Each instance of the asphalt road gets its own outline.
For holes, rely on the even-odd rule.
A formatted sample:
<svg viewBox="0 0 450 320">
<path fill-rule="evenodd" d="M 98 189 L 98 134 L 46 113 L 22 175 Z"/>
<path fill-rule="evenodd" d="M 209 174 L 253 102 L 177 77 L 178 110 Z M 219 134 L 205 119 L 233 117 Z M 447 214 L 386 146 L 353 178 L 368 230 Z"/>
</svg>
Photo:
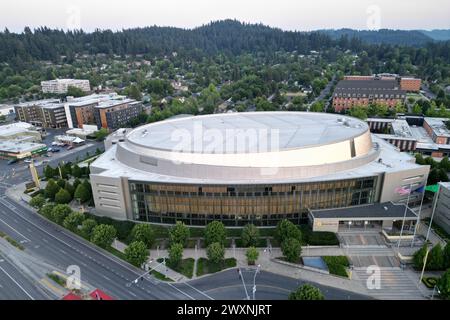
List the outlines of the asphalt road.
<svg viewBox="0 0 450 320">
<path fill-rule="evenodd" d="M 226 300 L 227 299 L 245 300 L 248 294 L 251 300 L 253 297 L 253 287 L 254 283 L 255 269 L 248 268 L 242 269 L 242 273 L 244 281 L 240 278 L 236 268 L 191 281 L 188 283 L 180 283 L 176 284 L 177 287 L 184 290 L 189 293 L 199 290 L 204 294 L 204 299 Z M 294 291 L 301 285 L 307 283 L 306 282 L 264 271 L 260 271 L 256 276 L 255 283 L 256 287 L 255 300 L 286 300 L 290 292 Z M 321 290 L 326 299 L 333 300 L 362 300 L 371 299 L 370 297 L 343 290 L 314 283 L 308 282 Z M 194 289 L 188 287 L 192 285 Z"/>
<path fill-rule="evenodd" d="M 0 253 L 0 300 L 43 300 L 49 298 L 34 284 L 32 280 L 28 278 L 19 270 L 11 263 L 8 260 L 5 256 Z"/>
<path fill-rule="evenodd" d="M 174 288 L 169 284 L 146 280 L 140 282 L 129 287 L 126 285 L 141 275 L 142 271 L 97 248 L 93 245 L 60 227 L 45 220 L 30 210 L 3 196 L 0 200 L 0 223 L 9 230 L 9 235 L 21 244 L 36 257 L 62 270 L 66 270 L 68 266 L 75 265 L 79 266 L 81 270 L 81 280 L 104 291 L 117 299 L 185 299 L 188 297 L 180 289 Z"/>
</svg>

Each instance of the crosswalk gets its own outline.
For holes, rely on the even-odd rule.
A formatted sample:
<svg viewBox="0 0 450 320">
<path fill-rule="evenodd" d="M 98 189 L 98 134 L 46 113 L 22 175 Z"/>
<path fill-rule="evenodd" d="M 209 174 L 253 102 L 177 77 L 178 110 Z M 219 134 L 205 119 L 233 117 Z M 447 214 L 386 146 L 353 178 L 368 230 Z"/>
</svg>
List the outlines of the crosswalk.
<svg viewBox="0 0 450 320">
<path fill-rule="evenodd" d="M 374 287 L 373 276 L 371 272 L 367 273 L 367 268 L 355 268 L 352 273 L 354 279 L 360 282 L 367 291 L 367 294 L 377 299 L 386 300 L 421 300 L 426 299 L 418 288 L 418 284 L 414 282 L 406 272 L 400 268 L 395 267 L 393 268 L 380 268 L 380 277 L 379 288 L 368 289 Z M 369 280 L 369 286 L 368 283 L 368 278 Z"/>
</svg>

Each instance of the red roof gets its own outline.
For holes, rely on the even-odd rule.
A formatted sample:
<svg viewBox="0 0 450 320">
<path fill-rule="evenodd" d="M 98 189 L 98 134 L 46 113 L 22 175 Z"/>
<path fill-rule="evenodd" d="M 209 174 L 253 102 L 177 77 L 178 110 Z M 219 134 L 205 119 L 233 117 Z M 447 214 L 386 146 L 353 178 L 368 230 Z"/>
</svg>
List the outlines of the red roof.
<svg viewBox="0 0 450 320">
<path fill-rule="evenodd" d="M 82 300 L 82 298 L 80 296 L 76 295 L 71 292 L 69 293 L 62 298 L 62 300 Z"/>
<path fill-rule="evenodd" d="M 90 293 L 90 297 L 91 297 L 95 300 L 114 300 L 114 299 L 99 289 L 96 289 Z"/>
</svg>

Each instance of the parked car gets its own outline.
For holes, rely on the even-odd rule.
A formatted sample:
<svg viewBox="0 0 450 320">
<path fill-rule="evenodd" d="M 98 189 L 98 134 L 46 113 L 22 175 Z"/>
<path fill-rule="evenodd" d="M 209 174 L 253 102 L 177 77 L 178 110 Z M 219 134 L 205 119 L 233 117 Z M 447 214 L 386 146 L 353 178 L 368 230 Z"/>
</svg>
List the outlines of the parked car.
<svg viewBox="0 0 450 320">
<path fill-rule="evenodd" d="M 9 165 L 13 164 L 18 162 L 18 160 L 16 159 L 11 159 L 6 163 Z"/>
<path fill-rule="evenodd" d="M 67 150 L 70 150 L 74 148 L 73 146 L 68 146 Z"/>
<path fill-rule="evenodd" d="M 54 152 L 58 152 L 61 150 L 58 148 L 52 148 L 51 151 Z"/>
<path fill-rule="evenodd" d="M 29 163 L 33 162 L 33 160 L 29 158 L 28 158 L 24 160 L 25 163 Z"/>
</svg>

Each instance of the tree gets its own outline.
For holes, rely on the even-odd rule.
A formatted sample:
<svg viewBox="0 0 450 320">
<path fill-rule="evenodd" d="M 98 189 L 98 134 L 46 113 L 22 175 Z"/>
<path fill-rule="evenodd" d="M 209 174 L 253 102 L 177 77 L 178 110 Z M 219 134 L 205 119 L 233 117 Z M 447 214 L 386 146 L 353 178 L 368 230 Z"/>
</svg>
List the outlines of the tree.
<svg viewBox="0 0 450 320">
<path fill-rule="evenodd" d="M 223 247 L 225 245 L 226 237 L 226 231 L 225 227 L 223 223 L 219 221 L 213 221 L 207 225 L 204 232 L 206 245 L 209 245 L 216 242 L 220 243 Z"/>
<path fill-rule="evenodd" d="M 74 198 L 80 201 L 80 203 L 84 203 L 90 200 L 91 195 L 90 195 L 89 191 L 83 183 L 80 183 L 77 187 L 74 194 Z"/>
<path fill-rule="evenodd" d="M 413 254 L 413 264 L 415 269 L 417 270 L 421 270 L 423 267 L 424 261 L 428 248 L 426 244 L 425 243 L 422 247 Z"/>
<path fill-rule="evenodd" d="M 68 191 L 71 196 L 71 198 L 73 198 L 75 190 L 72 184 L 68 181 L 66 181 L 64 188 L 67 192 Z"/>
<path fill-rule="evenodd" d="M 281 246 L 281 250 L 283 254 L 287 261 L 296 263 L 299 260 L 301 252 L 301 244 L 299 240 L 295 238 L 287 238 L 282 242 Z"/>
<path fill-rule="evenodd" d="M 82 223 L 85 218 L 84 214 L 83 214 L 79 212 L 72 212 L 64 219 L 63 224 L 64 227 L 74 232 L 75 232 L 78 230 L 78 226 Z"/>
<path fill-rule="evenodd" d="M 365 109 L 366 108 L 354 106 L 349 111 L 349 115 L 351 116 L 362 120 L 366 120 L 367 118 L 367 113 Z"/>
<path fill-rule="evenodd" d="M 190 231 L 188 227 L 182 222 L 181 221 L 177 221 L 175 225 L 169 231 L 169 239 L 171 244 L 179 243 L 185 246 L 190 236 Z"/>
<path fill-rule="evenodd" d="M 44 205 L 46 201 L 44 197 L 40 194 L 36 196 L 35 196 L 30 200 L 29 205 L 33 207 L 33 208 L 40 209 Z"/>
<path fill-rule="evenodd" d="M 82 171 L 80 167 L 76 164 L 75 164 L 72 169 L 72 173 L 73 177 L 77 178 L 81 178 L 82 175 Z"/>
<path fill-rule="evenodd" d="M 86 95 L 86 93 L 81 89 L 77 87 L 73 86 L 68 86 L 67 92 L 67 96 L 77 97 L 81 97 Z"/>
<path fill-rule="evenodd" d="M 80 230 L 81 234 L 86 238 L 89 239 L 91 238 L 93 229 L 97 226 L 97 222 L 93 219 L 87 219 L 82 222 Z"/>
<path fill-rule="evenodd" d="M 290 293 L 288 299 L 291 300 L 324 300 L 324 296 L 323 295 L 319 289 L 308 284 L 305 284 L 301 286 L 295 291 Z"/>
<path fill-rule="evenodd" d="M 225 254 L 225 250 L 222 244 L 218 242 L 214 242 L 214 243 L 209 244 L 206 251 L 208 259 L 212 262 L 217 264 L 222 262 L 224 258 Z"/>
<path fill-rule="evenodd" d="M 133 241 L 124 251 L 126 259 L 129 262 L 133 265 L 137 267 L 141 267 L 148 259 L 149 255 L 149 252 L 145 243 L 141 241 Z"/>
<path fill-rule="evenodd" d="M 74 189 L 74 194 L 76 189 L 77 189 L 78 185 L 82 184 L 81 183 L 80 179 L 76 178 L 73 183 L 73 185 L 72 185 Z"/>
<path fill-rule="evenodd" d="M 66 184 L 66 180 L 65 179 L 61 179 L 61 178 L 57 180 L 57 183 L 60 188 L 64 188 Z"/>
<path fill-rule="evenodd" d="M 417 115 L 421 115 L 422 113 L 422 107 L 418 104 L 417 103 L 415 104 L 414 105 L 412 109 L 412 113 Z"/>
<path fill-rule="evenodd" d="M 55 201 L 55 196 L 58 192 L 60 189 L 59 185 L 52 179 L 48 180 L 48 181 L 44 191 L 45 197 L 53 201 L 54 199 Z"/>
<path fill-rule="evenodd" d="M 105 128 L 101 128 L 96 132 L 95 133 L 95 137 L 97 141 L 103 141 L 109 133 L 107 129 Z"/>
<path fill-rule="evenodd" d="M 439 242 L 430 250 L 427 265 L 427 269 L 430 270 L 441 270 L 443 269 L 444 261 L 443 251 L 441 246 Z"/>
<path fill-rule="evenodd" d="M 259 236 L 259 230 L 255 225 L 251 224 L 248 224 L 243 228 L 241 237 L 243 246 L 246 247 L 251 246 L 255 246 L 258 244 Z"/>
<path fill-rule="evenodd" d="M 444 269 L 446 269 L 450 268 L 450 244 L 448 241 L 447 243 L 443 250 L 443 261 Z"/>
<path fill-rule="evenodd" d="M 52 211 L 55 206 L 54 204 L 44 204 L 38 211 L 39 213 L 48 219 L 53 220 L 52 213 Z"/>
<path fill-rule="evenodd" d="M 59 204 L 65 204 L 69 203 L 72 199 L 71 195 L 70 194 L 67 190 L 61 188 L 57 193 L 55 196 L 55 202 Z"/>
<path fill-rule="evenodd" d="M 52 168 L 50 165 L 46 165 L 48 166 L 45 166 L 43 173 L 46 179 L 49 180 L 55 176 L 58 175 L 57 169 Z"/>
<path fill-rule="evenodd" d="M 139 101 L 142 100 L 142 94 L 138 86 L 134 84 L 125 89 L 125 93 L 131 98 Z"/>
<path fill-rule="evenodd" d="M 178 266 L 182 259 L 183 255 L 183 245 L 180 243 L 173 243 L 169 248 L 168 252 L 169 256 L 169 264 L 174 267 Z"/>
<path fill-rule="evenodd" d="M 291 238 L 297 239 L 300 242 L 302 237 L 300 229 L 290 221 L 286 219 L 282 219 L 277 225 L 275 232 L 275 236 L 277 240 L 281 243 L 285 241 L 286 239 Z"/>
<path fill-rule="evenodd" d="M 448 270 L 441 276 L 437 282 L 437 285 L 439 289 L 440 293 L 441 296 L 446 299 L 450 299 L 450 269 L 446 269 Z"/>
<path fill-rule="evenodd" d="M 139 241 L 143 242 L 149 249 L 153 245 L 155 236 L 154 231 L 151 225 L 147 224 L 136 224 L 133 228 L 131 234 L 133 241 Z"/>
<path fill-rule="evenodd" d="M 52 220 L 58 224 L 62 224 L 65 218 L 71 213 L 72 213 L 72 210 L 68 205 L 64 204 L 58 204 L 52 209 L 51 216 L 51 220 Z"/>
<path fill-rule="evenodd" d="M 116 236 L 116 229 L 111 225 L 101 224 L 94 227 L 94 228 L 92 232 L 91 241 L 95 244 L 103 248 L 107 248 L 107 247 L 111 246 L 112 243 Z"/>
<path fill-rule="evenodd" d="M 259 256 L 259 254 L 258 250 L 254 247 L 252 246 L 247 249 L 246 254 L 247 260 L 249 265 L 254 265 L 257 260 Z"/>
</svg>

